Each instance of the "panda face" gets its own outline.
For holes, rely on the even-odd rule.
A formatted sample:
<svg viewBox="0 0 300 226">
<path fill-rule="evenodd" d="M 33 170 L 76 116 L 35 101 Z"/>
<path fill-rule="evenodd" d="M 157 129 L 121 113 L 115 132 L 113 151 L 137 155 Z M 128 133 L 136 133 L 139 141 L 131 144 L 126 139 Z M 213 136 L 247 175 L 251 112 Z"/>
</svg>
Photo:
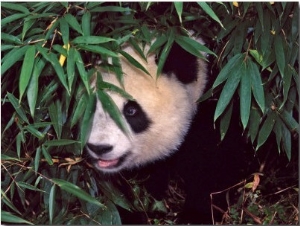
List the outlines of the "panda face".
<svg viewBox="0 0 300 226">
<path fill-rule="evenodd" d="M 121 63 L 124 76 L 124 88 L 135 100 L 129 100 L 114 92 L 107 92 L 116 104 L 125 120 L 128 125 L 129 130 L 129 135 L 124 134 L 109 115 L 104 111 L 100 102 L 97 102 L 90 135 L 87 142 L 86 149 L 95 167 L 101 171 L 109 173 L 113 173 L 143 165 L 156 160 L 165 158 L 177 150 L 187 132 L 193 116 L 196 111 L 196 101 L 202 93 L 205 85 L 205 66 L 203 62 L 194 57 L 194 69 L 198 73 L 192 72 L 197 75 L 192 82 L 186 83 L 180 81 L 176 75 L 176 70 L 172 71 L 170 68 L 156 79 L 157 66 L 155 62 L 155 55 L 150 55 L 145 62 L 130 46 L 123 49 L 142 64 L 152 76 L 148 75 L 131 65 L 125 58 L 121 58 Z M 106 72 L 101 72 L 104 81 L 108 82 L 120 87 L 120 85 L 115 76 Z"/>
</svg>

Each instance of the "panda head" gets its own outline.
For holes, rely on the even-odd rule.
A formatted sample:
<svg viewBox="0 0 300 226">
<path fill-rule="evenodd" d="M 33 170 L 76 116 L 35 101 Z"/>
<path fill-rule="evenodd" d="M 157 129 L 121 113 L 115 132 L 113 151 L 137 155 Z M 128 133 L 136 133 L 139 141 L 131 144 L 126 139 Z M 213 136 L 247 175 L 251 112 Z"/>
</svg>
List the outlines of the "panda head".
<svg viewBox="0 0 300 226">
<path fill-rule="evenodd" d="M 144 165 L 153 161 L 164 158 L 176 151 L 184 139 L 197 108 L 196 102 L 203 92 L 205 84 L 205 63 L 201 60 L 187 52 L 174 42 L 160 76 L 156 79 L 157 66 L 155 55 L 149 55 L 146 62 L 132 47 L 128 46 L 123 49 L 145 67 L 151 76 L 148 75 L 128 62 L 125 58 L 121 57 L 121 64 L 124 75 L 124 88 L 135 100 L 129 100 L 114 92 L 108 92 L 122 114 L 130 130 L 128 135 L 124 134 L 107 112 L 103 110 L 101 103 L 97 101 L 91 130 L 86 147 L 88 154 L 96 168 L 102 172 L 113 173 L 118 172 L 124 169 L 129 169 Z M 117 86 L 121 87 L 115 75 L 111 75 L 102 71 L 103 80 Z"/>
</svg>

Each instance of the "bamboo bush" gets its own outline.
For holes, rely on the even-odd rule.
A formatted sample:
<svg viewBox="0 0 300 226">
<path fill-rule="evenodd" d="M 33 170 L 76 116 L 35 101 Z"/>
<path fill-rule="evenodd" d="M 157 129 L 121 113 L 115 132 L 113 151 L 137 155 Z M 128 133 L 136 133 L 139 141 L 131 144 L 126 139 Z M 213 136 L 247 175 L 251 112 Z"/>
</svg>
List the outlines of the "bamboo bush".
<svg viewBox="0 0 300 226">
<path fill-rule="evenodd" d="M 150 51 L 159 54 L 157 75 L 159 75 L 171 46 L 175 42 L 194 55 L 201 57 L 200 51 L 209 55 L 210 63 L 219 73 L 215 81 L 207 92 L 199 101 L 204 101 L 212 96 L 219 98 L 213 119 L 219 124 L 220 139 L 224 139 L 231 120 L 239 120 L 254 148 L 259 151 L 271 136 L 275 135 L 277 149 L 291 159 L 299 133 L 298 112 L 299 89 L 298 62 L 299 48 L 298 37 L 298 4 L 290 2 L 262 3 L 184 3 L 180 2 L 168 3 L 137 2 L 133 3 L 65 2 L 1 2 L 1 49 L 2 53 L 1 66 L 1 123 L 2 223 L 43 224 L 121 224 L 116 205 L 132 211 L 165 211 L 162 203 L 156 202 L 134 182 L 122 181 L 132 188 L 133 200 L 126 199 L 115 186 L 106 181 L 94 171 L 85 158 L 83 151 L 90 125 L 97 97 L 121 128 L 126 132 L 126 127 L 120 114 L 105 91 L 112 90 L 130 98 L 124 90 L 102 81 L 95 67 L 102 67 L 107 70 L 113 71 L 122 85 L 123 74 L 118 55 L 123 55 L 133 66 L 145 71 L 143 67 L 129 55 L 122 51 L 121 45 L 129 42 L 145 59 L 147 53 L 142 52 L 144 44 L 151 44 Z M 194 36 L 201 35 L 207 45 L 201 45 L 192 40 L 187 31 L 193 31 Z M 230 119 L 234 105 L 239 103 L 240 119 Z M 95 75 L 99 77 L 95 91 L 90 86 L 90 79 Z"/>
</svg>

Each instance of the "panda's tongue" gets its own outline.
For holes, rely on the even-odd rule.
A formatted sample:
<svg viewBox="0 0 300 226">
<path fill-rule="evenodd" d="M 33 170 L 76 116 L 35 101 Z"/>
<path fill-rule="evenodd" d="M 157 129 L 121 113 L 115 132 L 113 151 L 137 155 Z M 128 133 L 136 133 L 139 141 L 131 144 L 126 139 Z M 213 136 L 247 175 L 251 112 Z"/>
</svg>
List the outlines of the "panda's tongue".
<svg viewBox="0 0 300 226">
<path fill-rule="evenodd" d="M 119 160 L 120 159 L 108 160 L 104 160 L 100 159 L 99 161 L 98 159 L 98 163 L 99 167 L 104 168 L 112 167 L 118 164 Z"/>
</svg>

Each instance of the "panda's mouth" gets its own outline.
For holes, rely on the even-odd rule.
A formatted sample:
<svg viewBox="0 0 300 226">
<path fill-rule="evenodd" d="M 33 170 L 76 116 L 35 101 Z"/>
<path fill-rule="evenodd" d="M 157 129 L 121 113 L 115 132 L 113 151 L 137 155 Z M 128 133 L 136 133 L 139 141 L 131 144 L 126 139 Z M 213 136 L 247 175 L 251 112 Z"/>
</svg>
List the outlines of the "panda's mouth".
<svg viewBox="0 0 300 226">
<path fill-rule="evenodd" d="M 129 153 L 127 153 L 122 156 L 118 158 L 110 160 L 104 159 L 99 158 L 94 160 L 95 162 L 95 166 L 96 164 L 97 168 L 102 169 L 111 169 L 116 168 L 122 165 L 125 160 L 127 157 Z"/>
</svg>

